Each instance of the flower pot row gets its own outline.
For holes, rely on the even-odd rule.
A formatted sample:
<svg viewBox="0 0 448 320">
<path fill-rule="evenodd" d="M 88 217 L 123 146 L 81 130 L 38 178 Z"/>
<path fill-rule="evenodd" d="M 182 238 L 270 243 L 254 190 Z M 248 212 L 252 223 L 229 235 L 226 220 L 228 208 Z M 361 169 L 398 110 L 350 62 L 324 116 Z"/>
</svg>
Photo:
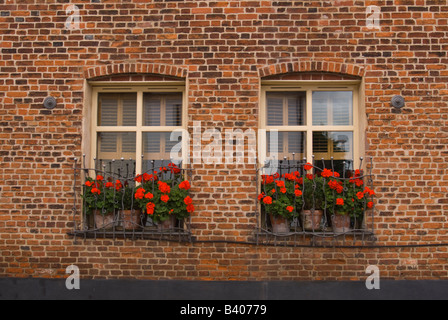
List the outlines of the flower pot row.
<svg viewBox="0 0 448 320">
<path fill-rule="evenodd" d="M 94 229 L 101 230 L 111 230 L 115 228 L 119 228 L 131 231 L 135 230 L 139 230 L 145 227 L 147 220 L 147 216 L 140 210 L 124 210 L 118 211 L 118 216 L 115 215 L 114 212 L 110 212 L 103 214 L 100 210 L 96 210 L 91 217 L 93 218 L 89 221 L 89 225 Z M 159 222 L 157 225 L 157 229 L 160 231 L 173 230 L 178 223 L 176 218 L 173 214 L 167 220 Z"/>
<path fill-rule="evenodd" d="M 300 215 L 302 226 L 304 231 L 320 231 L 323 229 L 322 224 L 323 214 L 324 214 L 322 210 L 315 210 L 314 212 L 311 210 L 303 210 Z M 345 213 L 336 213 L 331 216 L 332 227 L 332 231 L 337 234 L 349 232 L 352 230 L 351 225 L 352 221 L 349 215 Z M 287 218 L 280 216 L 272 214 L 269 215 L 273 233 L 280 234 L 288 234 L 291 230 L 291 221 Z"/>
</svg>

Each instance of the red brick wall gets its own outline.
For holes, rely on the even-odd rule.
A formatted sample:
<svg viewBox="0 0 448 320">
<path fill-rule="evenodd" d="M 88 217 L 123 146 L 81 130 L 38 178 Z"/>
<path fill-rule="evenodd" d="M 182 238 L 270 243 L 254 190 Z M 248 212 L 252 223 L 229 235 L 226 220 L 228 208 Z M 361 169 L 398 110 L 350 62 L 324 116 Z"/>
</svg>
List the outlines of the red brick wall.
<svg viewBox="0 0 448 320">
<path fill-rule="evenodd" d="M 446 0 L 341 1 L 131 1 L 124 3 L 113 1 L 76 1 L 80 11 L 80 30 L 65 29 L 67 4 L 6 0 L 0 6 L 0 277 L 64 277 L 67 265 L 77 264 L 83 277 L 224 280 L 321 280 L 364 279 L 367 265 L 379 265 L 381 276 L 393 279 L 446 279 L 448 271 L 447 175 L 448 61 L 448 5 Z M 255 207 L 256 187 L 254 165 L 197 165 L 193 188 L 196 211 L 192 221 L 192 232 L 199 242 L 189 243 L 143 240 L 74 240 L 67 234 L 72 228 L 72 159 L 81 155 L 83 113 L 85 107 L 84 80 L 113 75 L 115 80 L 142 80 L 182 78 L 187 80 L 189 124 L 200 120 L 203 128 L 258 129 L 260 78 L 265 77 L 284 79 L 298 78 L 297 71 L 302 79 L 317 79 L 322 72 L 337 74 L 349 79 L 355 76 L 364 78 L 365 90 L 367 156 L 373 156 L 377 201 L 375 247 L 337 248 L 308 248 L 309 241 L 297 241 L 297 247 L 262 246 L 250 244 L 256 224 Z M 381 10 L 380 30 L 373 31 L 366 26 L 366 8 L 376 4 Z M 400 113 L 391 109 L 389 101 L 396 93 L 405 96 L 406 106 Z M 43 99 L 50 95 L 57 97 L 58 107 L 50 112 L 42 107 Z"/>
</svg>

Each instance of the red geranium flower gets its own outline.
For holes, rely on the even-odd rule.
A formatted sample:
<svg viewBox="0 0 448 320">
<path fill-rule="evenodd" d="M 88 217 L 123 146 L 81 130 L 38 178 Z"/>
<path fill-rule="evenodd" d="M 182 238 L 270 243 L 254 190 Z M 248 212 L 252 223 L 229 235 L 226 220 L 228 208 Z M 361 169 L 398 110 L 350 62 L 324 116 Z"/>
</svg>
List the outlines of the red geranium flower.
<svg viewBox="0 0 448 320">
<path fill-rule="evenodd" d="M 340 198 L 337 198 L 336 202 L 336 206 L 337 205 L 343 206 L 344 204 L 344 199 Z"/>
<path fill-rule="evenodd" d="M 154 196 L 153 195 L 151 192 L 148 192 L 144 197 L 147 199 L 153 199 Z"/>
<path fill-rule="evenodd" d="M 367 193 L 371 196 L 375 195 L 375 192 L 369 188 L 367 187 L 365 187 L 364 191 L 365 195 Z"/>
<path fill-rule="evenodd" d="M 263 199 L 263 203 L 268 204 L 272 204 L 272 198 L 269 196 L 268 196 Z"/>
<path fill-rule="evenodd" d="M 170 187 L 167 183 L 160 181 L 158 182 L 159 186 L 159 190 L 163 193 L 170 193 Z"/>
<path fill-rule="evenodd" d="M 276 181 L 276 185 L 281 188 L 284 187 L 285 187 L 285 182 L 283 181 Z"/>
<path fill-rule="evenodd" d="M 192 187 L 191 186 L 189 182 L 190 181 L 184 180 L 186 181 L 182 181 L 179 185 L 180 190 L 181 189 L 188 190 Z"/>
<path fill-rule="evenodd" d="M 139 188 L 136 192 L 135 194 L 135 198 L 138 199 L 143 199 L 144 195 L 145 197 L 145 192 L 146 192 L 143 188 Z"/>
<path fill-rule="evenodd" d="M 184 200 L 184 202 L 187 206 L 191 204 L 192 204 L 192 198 L 189 196 L 187 196 Z"/>
<path fill-rule="evenodd" d="M 321 176 L 327 178 L 333 175 L 332 171 L 328 169 L 324 169 L 321 174 Z"/>
<path fill-rule="evenodd" d="M 166 203 L 169 201 L 169 196 L 167 195 L 162 195 L 161 197 L 161 201 L 162 201 Z"/>
<path fill-rule="evenodd" d="M 289 206 L 285 209 L 291 213 L 294 209 L 294 207 L 293 206 Z"/>
<path fill-rule="evenodd" d="M 307 171 L 311 170 L 313 167 L 311 163 L 306 163 L 308 164 L 304 165 L 304 169 Z"/>
<path fill-rule="evenodd" d="M 273 176 L 269 175 L 262 175 L 263 184 L 270 184 L 274 182 L 274 180 Z"/>
<path fill-rule="evenodd" d="M 170 168 L 171 173 L 177 174 L 181 172 L 181 171 L 174 163 L 170 163 L 169 165 L 168 163 L 168 167 Z"/>
<path fill-rule="evenodd" d="M 151 202 L 149 202 L 146 206 L 147 215 L 148 214 L 153 215 L 154 213 L 155 208 L 155 204 Z"/>
</svg>

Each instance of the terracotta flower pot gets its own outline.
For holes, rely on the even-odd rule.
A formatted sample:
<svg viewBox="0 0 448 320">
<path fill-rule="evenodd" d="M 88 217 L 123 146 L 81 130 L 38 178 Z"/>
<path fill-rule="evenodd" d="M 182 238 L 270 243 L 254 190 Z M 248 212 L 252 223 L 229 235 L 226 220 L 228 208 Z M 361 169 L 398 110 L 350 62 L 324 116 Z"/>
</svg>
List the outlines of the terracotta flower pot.
<svg viewBox="0 0 448 320">
<path fill-rule="evenodd" d="M 177 220 L 175 215 L 171 215 L 167 220 L 160 222 L 159 222 L 157 226 L 159 231 L 165 231 L 174 229 L 176 226 L 176 222 Z"/>
<path fill-rule="evenodd" d="M 351 219 L 350 218 L 349 214 L 336 212 L 332 217 L 332 222 L 333 232 L 336 233 L 345 233 L 351 231 L 350 224 Z"/>
<path fill-rule="evenodd" d="M 281 216 L 277 216 L 270 214 L 270 219 L 273 231 L 273 233 L 282 234 L 291 232 L 290 231 L 289 221 L 285 218 Z"/>
<path fill-rule="evenodd" d="M 127 230 L 134 230 L 138 229 L 142 227 L 142 216 L 141 210 L 137 210 L 133 209 L 134 210 L 126 210 L 120 211 L 120 214 L 122 222 L 122 227 Z"/>
<path fill-rule="evenodd" d="M 301 213 L 302 217 L 302 221 L 304 230 L 311 231 L 317 231 L 321 229 L 321 223 L 323 215 L 323 211 L 321 210 L 315 210 L 314 213 L 310 210 L 303 210 Z"/>
<path fill-rule="evenodd" d="M 96 229 L 103 229 L 107 230 L 113 228 L 115 224 L 115 220 L 114 213 L 112 212 L 107 213 L 103 215 L 101 211 L 102 210 L 95 210 L 93 213 L 95 230 Z"/>
</svg>

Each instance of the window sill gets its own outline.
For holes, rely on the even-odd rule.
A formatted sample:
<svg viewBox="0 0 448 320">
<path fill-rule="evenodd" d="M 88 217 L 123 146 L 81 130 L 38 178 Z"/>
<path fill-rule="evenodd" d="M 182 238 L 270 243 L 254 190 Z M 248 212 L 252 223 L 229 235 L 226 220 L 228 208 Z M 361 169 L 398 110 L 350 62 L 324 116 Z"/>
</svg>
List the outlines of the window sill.
<svg viewBox="0 0 448 320">
<path fill-rule="evenodd" d="M 68 233 L 69 236 L 73 236 L 76 241 L 77 238 L 88 239 L 116 239 L 147 240 L 162 240 L 184 242 L 192 242 L 192 237 L 191 232 L 183 229 L 176 228 L 164 230 L 159 230 L 152 228 L 146 228 L 138 230 L 121 230 L 117 228 L 117 229 L 108 230 L 104 229 L 90 230 L 81 231 L 83 230 L 75 230 Z"/>
<path fill-rule="evenodd" d="M 264 229 L 258 229 L 254 234 L 256 243 L 262 245 L 289 246 L 297 247 L 306 246 L 322 246 L 327 247 L 336 246 L 359 247 L 367 243 L 371 244 L 377 241 L 375 234 L 372 230 L 352 229 L 345 232 L 337 233 L 331 230 L 327 231 L 314 231 L 292 230 L 289 232 L 281 233 L 277 233 Z"/>
</svg>

